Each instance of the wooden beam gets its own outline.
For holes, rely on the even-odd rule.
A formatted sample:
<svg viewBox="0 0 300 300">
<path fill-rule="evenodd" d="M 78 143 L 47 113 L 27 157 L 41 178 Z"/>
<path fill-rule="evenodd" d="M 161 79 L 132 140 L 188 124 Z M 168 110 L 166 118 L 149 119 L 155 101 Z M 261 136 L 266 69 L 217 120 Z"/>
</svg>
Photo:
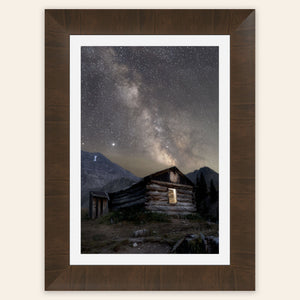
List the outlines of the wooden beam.
<svg viewBox="0 0 300 300">
<path fill-rule="evenodd" d="M 111 198 L 112 197 L 120 197 L 128 195 L 130 193 L 135 193 L 141 191 L 146 191 L 145 186 L 138 186 L 136 187 L 128 188 L 128 189 L 116 192 L 110 193 L 109 192 Z"/>
<path fill-rule="evenodd" d="M 148 191 L 147 190 L 146 195 L 155 196 L 159 196 L 168 197 L 168 192 L 151 191 Z"/>
<path fill-rule="evenodd" d="M 118 210 L 118 209 L 130 207 L 136 205 L 144 204 L 145 202 L 145 198 L 143 198 L 141 199 L 136 201 L 130 202 L 120 205 L 113 205 L 112 209 L 114 210 Z"/>
<path fill-rule="evenodd" d="M 123 203 L 130 202 L 142 197 L 145 197 L 144 193 L 141 193 L 137 194 L 129 194 L 125 197 L 119 197 L 113 198 L 111 199 L 112 203 Z"/>
<path fill-rule="evenodd" d="M 193 195 L 193 191 L 188 190 L 184 190 L 176 189 L 177 193 L 177 194 L 188 195 Z"/>
<path fill-rule="evenodd" d="M 157 201 L 153 202 L 153 201 L 149 202 L 145 202 L 145 204 L 147 207 L 150 206 L 159 206 L 176 207 L 180 207 L 178 208 L 184 207 L 189 208 L 187 207 L 195 208 L 196 206 L 192 203 L 185 203 L 181 202 L 179 205 L 179 203 L 175 204 L 171 204 L 167 202 Z"/>
<path fill-rule="evenodd" d="M 146 186 L 147 190 L 153 191 L 157 191 L 166 192 L 169 190 L 167 189 L 169 188 L 165 187 L 159 185 L 153 184 L 148 185 Z"/>
<path fill-rule="evenodd" d="M 180 206 L 180 207 L 176 205 L 172 206 L 172 205 L 165 206 L 163 205 L 157 205 L 151 206 L 153 205 L 147 205 L 147 209 L 149 210 L 156 211 L 164 211 L 183 212 L 196 212 L 196 207 L 193 206 L 189 207 Z"/>
<path fill-rule="evenodd" d="M 155 203 L 160 202 L 164 202 L 169 203 L 169 199 L 164 197 L 153 197 L 147 196 L 146 198 L 147 202 L 153 202 Z M 177 196 L 177 202 L 178 204 L 183 203 L 193 203 L 195 202 L 191 199 L 187 199 L 179 198 Z"/>
<path fill-rule="evenodd" d="M 168 197 L 152 196 L 146 196 L 147 201 L 164 201 L 168 202 L 169 201 Z"/>
<path fill-rule="evenodd" d="M 185 185 L 176 183 L 164 182 L 155 180 L 151 180 L 150 183 L 151 185 L 152 183 L 157 184 L 163 186 L 165 186 L 173 188 L 180 188 L 189 190 L 193 190 L 193 186 Z"/>
<path fill-rule="evenodd" d="M 155 195 L 146 195 L 146 199 L 150 201 L 152 200 L 153 201 L 165 201 L 169 202 L 169 198 L 167 196 Z M 192 196 L 188 197 L 181 196 L 177 196 L 177 201 L 180 202 L 193 202 L 193 198 Z"/>
</svg>

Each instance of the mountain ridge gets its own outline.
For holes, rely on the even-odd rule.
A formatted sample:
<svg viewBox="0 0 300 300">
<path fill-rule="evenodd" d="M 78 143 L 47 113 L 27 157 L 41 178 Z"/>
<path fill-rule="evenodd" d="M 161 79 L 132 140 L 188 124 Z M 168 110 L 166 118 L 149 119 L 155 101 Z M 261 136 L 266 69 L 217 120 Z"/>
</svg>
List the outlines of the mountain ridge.
<svg viewBox="0 0 300 300">
<path fill-rule="evenodd" d="M 89 192 L 92 190 L 97 191 L 114 192 L 125 188 L 141 180 L 141 178 L 134 175 L 134 174 L 111 161 L 100 152 L 89 152 L 81 150 L 81 206 L 84 208 L 88 208 L 89 202 Z M 201 172 L 203 173 L 208 187 L 209 188 L 211 179 L 213 180 L 217 191 L 219 188 L 219 176 L 217 172 L 208 167 L 203 167 L 190 173 L 184 174 L 196 185 L 197 176 L 200 176 Z"/>
<path fill-rule="evenodd" d="M 98 191 L 105 189 L 106 192 L 114 192 L 118 190 L 127 187 L 141 179 L 127 170 L 109 160 L 109 159 L 102 154 L 98 152 L 93 152 L 93 153 L 81 150 L 81 206 L 87 208 L 89 199 L 89 191 L 94 189 Z"/>
<path fill-rule="evenodd" d="M 196 170 L 195 170 L 192 172 L 186 174 L 186 175 L 196 186 L 197 178 L 197 177 L 201 175 L 201 173 L 203 173 L 208 189 L 210 186 L 210 182 L 212 179 L 217 190 L 219 190 L 219 175 L 217 172 L 210 168 L 206 166 Z"/>
</svg>

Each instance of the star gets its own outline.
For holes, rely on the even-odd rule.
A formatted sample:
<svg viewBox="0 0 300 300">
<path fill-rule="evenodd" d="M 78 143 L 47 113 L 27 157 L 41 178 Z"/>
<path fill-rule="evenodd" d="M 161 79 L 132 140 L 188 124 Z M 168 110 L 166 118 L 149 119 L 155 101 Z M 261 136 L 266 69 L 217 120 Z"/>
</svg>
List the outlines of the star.
<svg viewBox="0 0 300 300">
<path fill-rule="evenodd" d="M 218 143 L 219 133 L 219 48 L 215 46 L 195 47 L 178 46 L 162 47 L 130 47 L 88 46 L 81 49 L 81 149 L 93 153 L 101 153 L 131 172 L 140 177 L 148 175 L 153 172 L 175 165 L 183 172 L 187 173 L 204 166 L 218 170 L 219 147 Z"/>
</svg>

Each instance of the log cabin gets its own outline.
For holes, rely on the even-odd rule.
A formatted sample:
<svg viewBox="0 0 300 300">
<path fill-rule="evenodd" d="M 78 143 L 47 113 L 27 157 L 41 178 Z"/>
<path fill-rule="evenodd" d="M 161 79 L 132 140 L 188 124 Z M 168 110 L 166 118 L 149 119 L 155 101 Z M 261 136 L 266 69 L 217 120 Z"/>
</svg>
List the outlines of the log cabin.
<svg viewBox="0 0 300 300">
<path fill-rule="evenodd" d="M 129 187 L 119 191 L 111 193 L 98 193 L 91 191 L 90 194 L 90 218 L 96 218 L 110 211 L 116 211 L 121 209 L 139 205 L 152 212 L 164 213 L 170 215 L 184 215 L 191 214 L 196 212 L 196 207 L 194 193 L 194 183 L 186 177 L 178 168 L 174 166 L 147 176 L 143 178 L 138 182 Z"/>
</svg>

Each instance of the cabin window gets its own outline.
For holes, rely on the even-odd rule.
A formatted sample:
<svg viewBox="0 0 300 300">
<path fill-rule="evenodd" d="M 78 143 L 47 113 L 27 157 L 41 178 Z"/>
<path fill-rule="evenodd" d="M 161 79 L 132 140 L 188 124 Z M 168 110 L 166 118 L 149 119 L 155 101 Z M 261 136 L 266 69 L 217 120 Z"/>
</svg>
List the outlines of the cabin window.
<svg viewBox="0 0 300 300">
<path fill-rule="evenodd" d="M 170 188 L 168 190 L 168 194 L 169 204 L 176 204 L 177 202 L 177 198 L 176 189 Z"/>
<path fill-rule="evenodd" d="M 171 170 L 170 175 L 170 181 L 174 183 L 179 183 L 180 181 L 179 173 L 178 175 L 176 172 L 172 172 Z"/>
</svg>

